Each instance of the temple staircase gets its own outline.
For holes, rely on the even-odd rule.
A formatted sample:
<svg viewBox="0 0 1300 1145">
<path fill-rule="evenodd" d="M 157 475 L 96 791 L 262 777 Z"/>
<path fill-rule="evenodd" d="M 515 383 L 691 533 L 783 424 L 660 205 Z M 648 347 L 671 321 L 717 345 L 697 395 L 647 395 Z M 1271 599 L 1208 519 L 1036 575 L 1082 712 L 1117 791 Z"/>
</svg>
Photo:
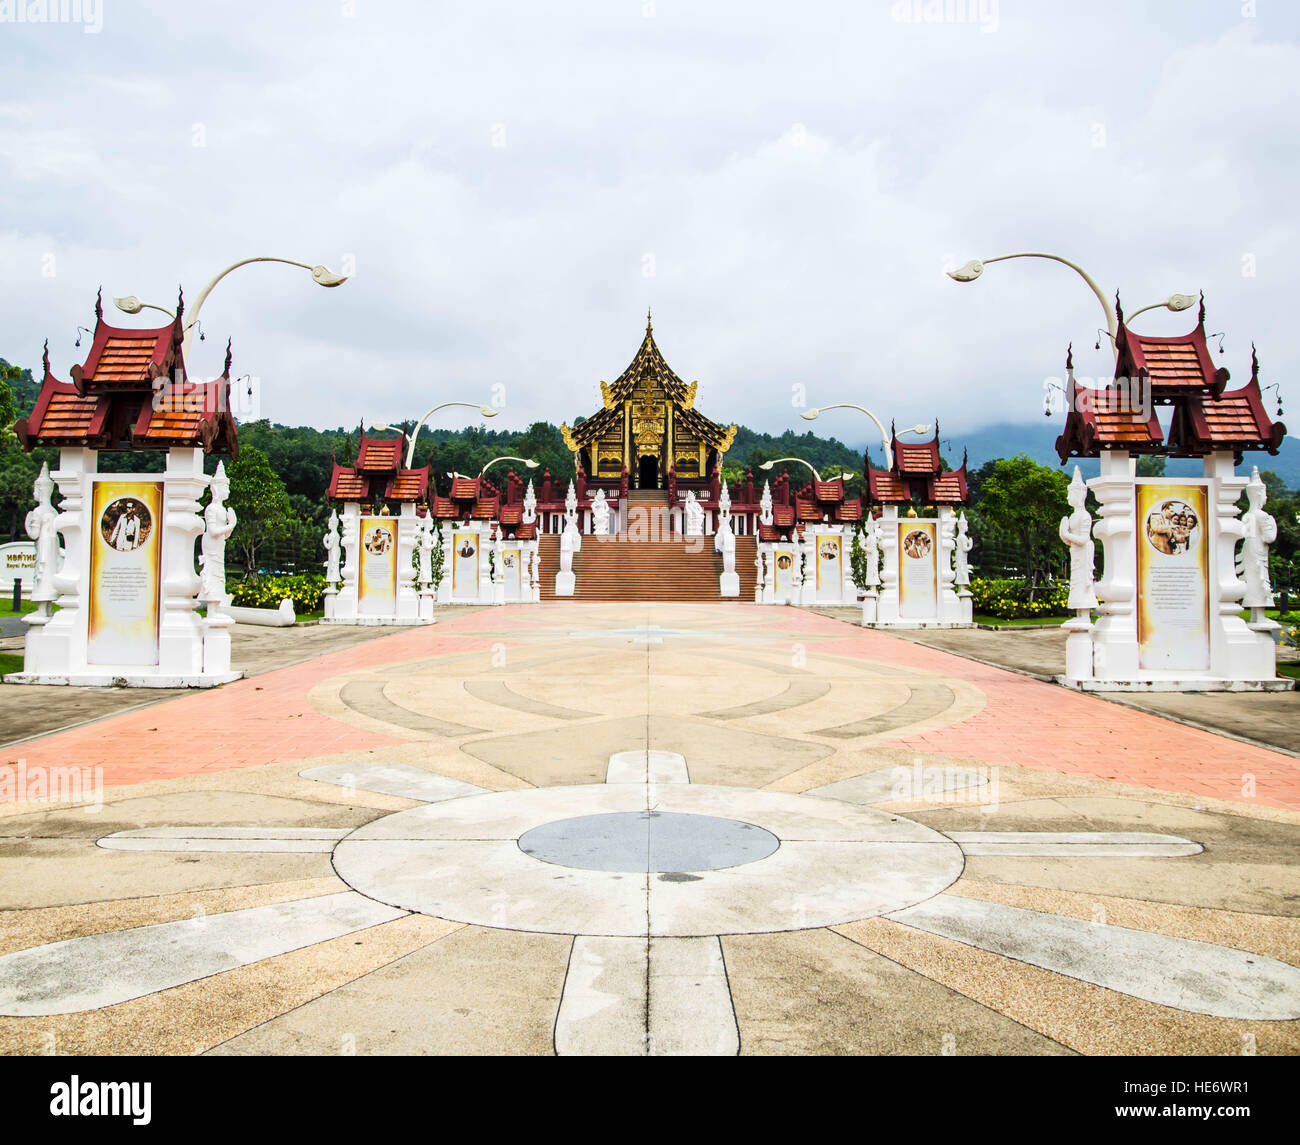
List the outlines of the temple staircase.
<svg viewBox="0 0 1300 1145">
<path fill-rule="evenodd" d="M 630 490 L 626 531 L 605 537 L 584 535 L 582 549 L 573 558 L 576 586 L 574 600 L 586 602 L 722 602 L 718 587 L 723 566 L 722 555 L 714 551 L 712 537 L 683 537 L 669 532 L 667 493 L 662 490 Z M 756 542 L 752 536 L 736 537 L 735 567 L 740 579 L 740 597 L 727 599 L 753 603 L 756 578 Z M 557 599 L 554 594 L 555 574 L 559 568 L 559 536 L 551 533 L 540 537 L 540 553 L 542 564 L 541 599 Z"/>
</svg>

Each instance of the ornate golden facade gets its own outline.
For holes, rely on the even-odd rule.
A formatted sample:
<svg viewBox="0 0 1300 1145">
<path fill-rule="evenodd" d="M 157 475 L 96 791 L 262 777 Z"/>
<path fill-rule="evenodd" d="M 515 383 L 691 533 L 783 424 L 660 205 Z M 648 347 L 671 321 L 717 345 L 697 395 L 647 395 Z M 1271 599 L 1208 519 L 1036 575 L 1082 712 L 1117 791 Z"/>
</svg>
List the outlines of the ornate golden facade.
<svg viewBox="0 0 1300 1145">
<path fill-rule="evenodd" d="M 649 320 L 644 339 L 631 365 L 611 384 L 601 381 L 602 409 L 573 428 L 560 426 L 566 446 L 573 451 L 590 479 L 600 483 L 618 482 L 626 468 L 632 487 L 657 488 L 665 486 L 670 469 L 680 481 L 707 479 L 711 469 L 730 448 L 737 430 L 734 424 L 726 429 L 694 410 L 698 382 L 684 383 L 668 366 L 655 343 Z"/>
</svg>

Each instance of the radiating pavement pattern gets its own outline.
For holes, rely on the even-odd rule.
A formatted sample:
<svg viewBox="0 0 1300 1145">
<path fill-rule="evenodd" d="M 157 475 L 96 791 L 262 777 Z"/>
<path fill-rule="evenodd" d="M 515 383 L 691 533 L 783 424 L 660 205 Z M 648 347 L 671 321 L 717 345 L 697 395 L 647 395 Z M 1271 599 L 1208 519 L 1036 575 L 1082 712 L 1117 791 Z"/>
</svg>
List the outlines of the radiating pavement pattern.
<svg viewBox="0 0 1300 1145">
<path fill-rule="evenodd" d="M 0 1048 L 6 1052 L 421 1053 L 701 1054 L 822 1053 L 1295 1053 L 1300 1047 L 1300 911 L 1295 865 L 1300 773 L 1292 759 L 799 610 L 746 607 L 545 604 L 444 615 L 438 627 L 397 634 L 238 684 L 23 745 L 25 775 L 60 765 L 104 768 L 103 809 L 31 802 L 0 806 Z"/>
</svg>

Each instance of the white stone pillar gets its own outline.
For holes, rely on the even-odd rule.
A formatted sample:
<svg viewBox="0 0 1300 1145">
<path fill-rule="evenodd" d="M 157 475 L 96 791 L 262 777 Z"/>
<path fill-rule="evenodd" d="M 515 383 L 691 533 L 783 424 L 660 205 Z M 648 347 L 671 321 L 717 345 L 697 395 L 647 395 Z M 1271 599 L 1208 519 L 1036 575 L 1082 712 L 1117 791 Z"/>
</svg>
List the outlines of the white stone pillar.
<svg viewBox="0 0 1300 1145">
<path fill-rule="evenodd" d="M 195 543 L 204 529 L 199 502 L 209 480 L 203 469 L 203 450 L 187 447 L 169 449 L 163 476 L 164 494 L 164 533 L 162 539 L 162 613 L 160 622 L 158 676 L 188 678 L 201 675 L 203 671 L 203 628 L 197 613 L 200 579 L 195 566 Z"/>
<path fill-rule="evenodd" d="M 1100 475 L 1087 482 L 1099 502 L 1099 518 L 1092 534 L 1103 550 L 1103 576 L 1096 582 L 1095 591 L 1099 601 L 1099 617 L 1093 628 L 1093 675 L 1100 678 L 1133 680 L 1139 676 L 1139 654 L 1136 626 L 1135 459 L 1125 451 L 1102 450 Z"/>
<path fill-rule="evenodd" d="M 879 525 L 879 537 L 881 553 L 881 566 L 880 573 L 881 585 L 876 608 L 876 621 L 883 622 L 899 620 L 899 591 L 898 508 L 895 504 L 883 507 Z"/>
<path fill-rule="evenodd" d="M 51 476 L 61 497 L 56 527 L 63 540 L 63 561 L 54 577 L 57 610 L 50 615 L 33 613 L 24 618 L 29 627 L 25 640 L 23 675 L 65 676 L 86 669 L 86 654 L 89 565 L 88 529 L 85 517 L 91 512 L 91 482 L 97 470 L 97 453 L 91 449 L 63 448 L 60 453 L 58 468 Z"/>
<path fill-rule="evenodd" d="M 417 571 L 414 563 L 419 537 L 419 521 L 414 503 L 402 502 L 397 519 L 397 577 L 395 607 L 395 616 L 401 619 L 420 620 L 420 604 L 417 586 Z"/>
</svg>

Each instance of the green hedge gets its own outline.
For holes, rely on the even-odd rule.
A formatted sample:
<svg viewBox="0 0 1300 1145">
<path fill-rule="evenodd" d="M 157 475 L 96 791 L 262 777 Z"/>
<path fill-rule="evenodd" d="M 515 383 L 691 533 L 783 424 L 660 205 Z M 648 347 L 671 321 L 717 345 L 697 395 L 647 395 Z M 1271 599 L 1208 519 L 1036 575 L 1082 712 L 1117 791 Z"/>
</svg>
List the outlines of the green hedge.
<svg viewBox="0 0 1300 1145">
<path fill-rule="evenodd" d="M 325 577 L 306 575 L 282 576 L 262 575 L 257 581 L 243 580 L 228 586 L 234 606 L 276 609 L 284 598 L 291 598 L 296 614 L 317 612 L 321 610 Z"/>
<path fill-rule="evenodd" d="M 1029 582 L 1023 579 L 972 578 L 970 585 L 974 612 L 1006 619 L 1067 617 L 1071 614 L 1067 606 L 1069 586 L 1067 581 L 1061 580 L 1039 584 L 1033 603 L 1029 602 Z"/>
</svg>

